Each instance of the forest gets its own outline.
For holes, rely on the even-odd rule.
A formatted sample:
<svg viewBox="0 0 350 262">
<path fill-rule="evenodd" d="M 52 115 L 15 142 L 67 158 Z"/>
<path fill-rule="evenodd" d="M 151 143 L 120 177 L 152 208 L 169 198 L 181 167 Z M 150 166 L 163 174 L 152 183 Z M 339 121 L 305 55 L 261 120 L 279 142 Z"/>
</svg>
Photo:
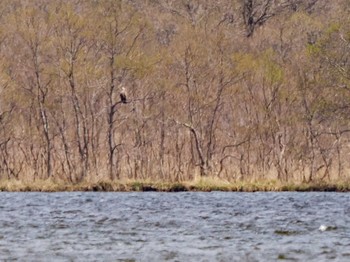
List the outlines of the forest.
<svg viewBox="0 0 350 262">
<path fill-rule="evenodd" d="M 350 2 L 346 0 L 59 0 L 1 0 L 0 8 L 0 180 L 36 181 L 49 179 L 71 183 L 102 180 L 117 181 L 125 179 L 176 182 L 190 180 L 196 177 L 213 177 L 229 181 L 246 181 L 271 179 L 284 182 L 297 181 L 350 181 Z M 120 92 L 124 86 L 127 100 L 121 101 Z"/>
</svg>

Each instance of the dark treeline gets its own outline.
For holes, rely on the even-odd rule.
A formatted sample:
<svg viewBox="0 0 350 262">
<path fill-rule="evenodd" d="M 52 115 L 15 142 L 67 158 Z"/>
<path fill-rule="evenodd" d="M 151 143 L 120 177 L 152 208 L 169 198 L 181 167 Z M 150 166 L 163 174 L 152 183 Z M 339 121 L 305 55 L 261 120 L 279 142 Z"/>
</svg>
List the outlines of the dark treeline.
<svg viewBox="0 0 350 262">
<path fill-rule="evenodd" d="M 190 180 L 195 176 L 213 176 L 229 180 L 274 179 L 285 181 L 337 180 L 349 178 L 350 96 L 350 2 L 346 0 L 224 0 L 214 1 L 190 0 L 95 0 L 27 1 L 3 0 L 0 4 L 0 179 L 34 180 L 51 178 L 72 182 L 95 179 L 148 179 L 170 181 Z M 119 95 L 124 85 L 128 96 L 124 104 Z"/>
</svg>

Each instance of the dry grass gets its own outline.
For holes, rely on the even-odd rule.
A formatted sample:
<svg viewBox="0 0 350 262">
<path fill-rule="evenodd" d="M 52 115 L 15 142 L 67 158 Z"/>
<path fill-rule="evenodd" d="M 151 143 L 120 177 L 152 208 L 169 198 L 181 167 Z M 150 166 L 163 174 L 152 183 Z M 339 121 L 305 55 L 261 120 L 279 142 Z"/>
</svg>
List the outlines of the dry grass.
<svg viewBox="0 0 350 262">
<path fill-rule="evenodd" d="M 201 191 L 205 192 L 212 191 L 226 191 L 245 192 L 268 191 L 329 191 L 346 192 L 350 191 L 350 181 L 341 181 L 330 183 L 319 182 L 305 183 L 284 183 L 275 180 L 255 181 L 237 181 L 233 182 L 211 177 L 204 178 L 198 178 L 191 181 L 177 182 L 169 182 L 141 180 L 128 180 L 114 181 L 104 180 L 92 182 L 85 181 L 80 183 L 75 184 L 65 183 L 61 181 L 45 180 L 38 180 L 34 182 L 30 182 L 14 180 L 4 180 L 0 181 L 0 191 L 21 192 L 27 191 L 48 192 L 73 191 L 104 191 L 109 192 L 148 191 L 176 192 L 183 191 Z"/>
<path fill-rule="evenodd" d="M 0 191 L 19 192 L 35 191 L 44 192 L 49 192 L 68 191 L 72 191 L 75 189 L 73 185 L 61 182 L 57 182 L 47 179 L 49 180 L 38 180 L 34 182 L 25 181 L 17 180 L 4 180 L 0 181 Z"/>
</svg>

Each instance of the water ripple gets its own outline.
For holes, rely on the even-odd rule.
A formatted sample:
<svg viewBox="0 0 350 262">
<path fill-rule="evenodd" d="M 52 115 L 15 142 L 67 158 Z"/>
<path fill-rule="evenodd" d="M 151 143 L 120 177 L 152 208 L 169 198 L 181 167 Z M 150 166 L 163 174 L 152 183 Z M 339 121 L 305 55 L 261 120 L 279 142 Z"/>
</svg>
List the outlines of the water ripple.
<svg viewBox="0 0 350 262">
<path fill-rule="evenodd" d="M 99 192 L 51 193 L 12 193 L 0 192 L 0 261 L 107 261 L 274 261 L 284 259 L 300 261 L 349 261 L 350 231 L 350 194 L 342 193 L 226 193 L 221 192 L 201 193 L 188 192 L 178 193 L 159 193 L 155 192 L 133 193 L 103 193 Z"/>
</svg>

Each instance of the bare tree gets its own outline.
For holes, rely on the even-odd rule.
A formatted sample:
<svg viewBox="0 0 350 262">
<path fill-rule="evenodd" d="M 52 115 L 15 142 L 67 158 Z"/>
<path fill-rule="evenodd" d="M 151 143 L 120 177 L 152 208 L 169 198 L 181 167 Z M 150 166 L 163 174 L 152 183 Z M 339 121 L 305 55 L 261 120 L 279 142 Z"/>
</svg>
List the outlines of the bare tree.
<svg viewBox="0 0 350 262">
<path fill-rule="evenodd" d="M 246 29 L 246 33 L 247 37 L 251 37 L 253 34 L 256 28 L 263 25 L 266 21 L 275 15 L 273 8 L 273 4 L 274 4 L 272 0 L 243 0 L 243 9 L 242 13 L 243 15 L 243 19 Z"/>
</svg>

